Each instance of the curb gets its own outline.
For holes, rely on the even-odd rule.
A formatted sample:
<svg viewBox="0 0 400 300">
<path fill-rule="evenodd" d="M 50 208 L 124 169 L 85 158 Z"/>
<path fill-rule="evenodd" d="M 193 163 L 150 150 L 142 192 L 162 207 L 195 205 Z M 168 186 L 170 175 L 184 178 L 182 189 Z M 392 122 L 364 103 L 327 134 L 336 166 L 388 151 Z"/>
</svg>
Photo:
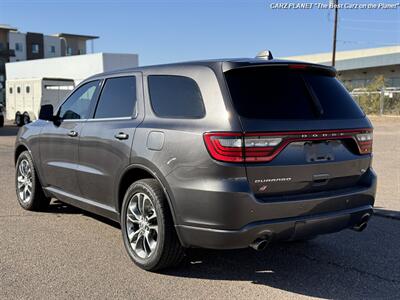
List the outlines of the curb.
<svg viewBox="0 0 400 300">
<path fill-rule="evenodd" d="M 393 219 L 396 220 L 400 220 L 400 212 L 388 210 L 382 209 L 374 209 L 374 215 L 376 216 Z"/>
</svg>

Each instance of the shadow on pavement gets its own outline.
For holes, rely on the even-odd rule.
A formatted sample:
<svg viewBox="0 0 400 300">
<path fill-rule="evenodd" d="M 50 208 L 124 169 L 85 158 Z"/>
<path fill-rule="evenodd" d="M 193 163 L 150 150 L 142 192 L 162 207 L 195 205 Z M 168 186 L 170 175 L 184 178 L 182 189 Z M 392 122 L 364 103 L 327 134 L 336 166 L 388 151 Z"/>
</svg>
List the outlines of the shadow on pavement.
<svg viewBox="0 0 400 300">
<path fill-rule="evenodd" d="M 3 127 L 0 127 L 0 136 L 13 136 L 17 135 L 19 128 L 20 127 L 14 126 L 7 126 L 7 125 Z"/>
<path fill-rule="evenodd" d="M 240 281 L 250 282 L 256 285 L 264 285 L 284 291 L 307 296 L 332 299 L 348 299 L 385 298 L 382 292 L 383 287 L 386 295 L 400 295 L 400 282 L 393 281 L 378 288 L 369 286 L 371 281 L 378 286 L 382 284 L 383 279 L 378 276 L 365 274 L 366 272 L 357 270 L 357 263 L 353 262 L 356 267 L 337 264 L 340 259 L 333 249 L 329 251 L 325 245 L 319 245 L 318 239 L 312 241 L 293 243 L 277 243 L 269 246 L 265 251 L 257 252 L 251 249 L 231 250 L 220 251 L 199 249 L 191 250 L 188 256 L 188 261 L 178 269 L 163 272 L 164 275 L 213 280 Z M 329 252 L 329 256 L 324 259 L 313 254 L 311 250 L 320 247 L 323 253 Z M 262 299 L 267 297 L 260 292 L 259 296 Z"/>
<path fill-rule="evenodd" d="M 348 230 L 335 234 L 323 236 L 309 242 L 283 243 L 271 244 L 264 252 L 258 252 L 252 249 L 228 250 L 188 249 L 185 263 L 178 267 L 160 272 L 165 276 L 169 276 L 192 279 L 202 279 L 220 281 L 237 281 L 250 282 L 255 285 L 265 285 L 285 292 L 314 297 L 334 299 L 362 299 L 371 298 L 382 299 L 387 298 L 400 299 L 400 273 L 398 272 L 400 263 L 400 235 L 396 231 L 400 226 L 398 221 L 379 217 L 375 217 L 372 224 L 362 233 L 358 233 Z M 120 228 L 118 224 L 107 219 L 64 204 L 56 200 L 47 212 L 83 214 L 110 225 L 116 228 Z M 263 299 L 268 297 L 260 290 L 259 298 Z"/>
<path fill-rule="evenodd" d="M 112 226 L 116 228 L 121 229 L 120 228 L 119 224 L 109 219 L 92 213 L 73 206 L 71 206 L 60 201 L 56 199 L 52 199 L 51 203 L 45 212 L 44 210 L 43 213 L 58 214 L 79 214 L 87 216 Z"/>
<path fill-rule="evenodd" d="M 400 220 L 400 212 L 398 211 L 390 210 L 380 207 L 375 207 L 374 210 L 374 214 L 377 216 L 379 216 L 393 219 L 398 220 Z"/>
</svg>

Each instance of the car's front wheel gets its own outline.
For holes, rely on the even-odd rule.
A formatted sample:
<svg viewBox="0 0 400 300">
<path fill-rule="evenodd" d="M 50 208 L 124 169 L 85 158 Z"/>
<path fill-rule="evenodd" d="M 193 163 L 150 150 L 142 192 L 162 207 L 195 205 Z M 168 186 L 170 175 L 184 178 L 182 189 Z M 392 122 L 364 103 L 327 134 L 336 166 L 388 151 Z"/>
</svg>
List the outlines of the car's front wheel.
<svg viewBox="0 0 400 300">
<path fill-rule="evenodd" d="M 21 207 L 27 210 L 32 210 L 39 211 L 43 210 L 49 206 L 50 198 L 46 197 L 43 191 L 35 170 L 32 158 L 28 151 L 23 151 L 19 156 L 16 165 L 16 170 L 15 181 L 17 198 L 19 203 Z"/>
<path fill-rule="evenodd" d="M 155 179 L 143 179 L 132 184 L 128 189 L 123 200 L 121 216 L 121 227 L 123 236 L 124 244 L 131 258 L 135 264 L 144 269 L 153 271 L 158 270 L 176 265 L 181 262 L 183 255 L 183 249 L 178 239 L 166 197 L 161 187 Z"/>
</svg>

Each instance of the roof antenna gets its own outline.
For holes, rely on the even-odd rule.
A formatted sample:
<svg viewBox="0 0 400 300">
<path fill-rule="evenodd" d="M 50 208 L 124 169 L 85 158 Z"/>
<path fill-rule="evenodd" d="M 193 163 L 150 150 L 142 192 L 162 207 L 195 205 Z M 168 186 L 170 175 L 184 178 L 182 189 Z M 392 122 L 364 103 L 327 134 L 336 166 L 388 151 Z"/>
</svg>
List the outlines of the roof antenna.
<svg viewBox="0 0 400 300">
<path fill-rule="evenodd" d="M 256 57 L 257 59 L 272 60 L 273 58 L 272 52 L 268 50 L 264 50 L 260 52 L 256 55 Z"/>
</svg>

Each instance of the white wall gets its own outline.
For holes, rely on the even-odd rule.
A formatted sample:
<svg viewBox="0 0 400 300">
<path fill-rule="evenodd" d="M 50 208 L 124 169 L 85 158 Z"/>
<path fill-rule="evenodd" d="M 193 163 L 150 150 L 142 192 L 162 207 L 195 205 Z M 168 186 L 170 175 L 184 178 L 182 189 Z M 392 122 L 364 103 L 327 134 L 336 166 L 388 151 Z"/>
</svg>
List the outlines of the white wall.
<svg viewBox="0 0 400 300">
<path fill-rule="evenodd" d="M 104 70 L 106 71 L 110 71 L 129 68 L 136 67 L 139 65 L 139 61 L 138 55 L 134 54 L 127 54 L 107 53 L 103 53 L 103 62 Z"/>
<path fill-rule="evenodd" d="M 44 35 L 43 39 L 44 49 L 44 57 L 47 58 L 56 57 L 60 57 L 61 55 L 61 42 L 59 38 L 54 36 L 52 36 Z M 55 48 L 55 53 L 51 53 L 51 46 L 54 46 Z"/>
<path fill-rule="evenodd" d="M 23 33 L 10 31 L 9 34 L 9 48 L 15 51 L 15 57 L 10 57 L 10 62 L 21 61 L 26 60 L 26 35 Z M 16 43 L 20 43 L 22 46 L 22 50 L 18 51 L 16 51 Z"/>
<path fill-rule="evenodd" d="M 57 78 L 74 79 L 76 83 L 78 83 L 86 78 L 99 73 L 121 69 L 136 67 L 138 66 L 138 54 L 99 53 L 91 54 L 43 59 L 9 63 L 6 64 L 6 72 L 7 80 L 18 79 L 41 78 L 46 77 Z"/>
</svg>

